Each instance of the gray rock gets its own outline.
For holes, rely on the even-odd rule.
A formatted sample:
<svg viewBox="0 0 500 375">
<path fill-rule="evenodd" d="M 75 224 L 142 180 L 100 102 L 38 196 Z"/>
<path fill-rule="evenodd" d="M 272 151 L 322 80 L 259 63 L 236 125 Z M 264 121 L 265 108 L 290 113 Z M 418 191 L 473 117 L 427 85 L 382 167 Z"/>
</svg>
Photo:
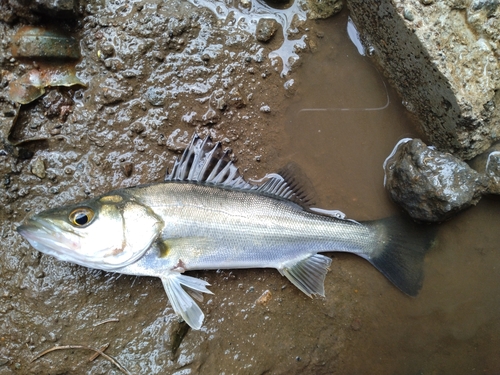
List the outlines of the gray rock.
<svg viewBox="0 0 500 375">
<path fill-rule="evenodd" d="M 478 156 L 472 160 L 470 162 L 471 167 L 481 173 L 484 173 L 488 179 L 487 194 L 500 194 L 500 142 L 491 147 L 484 153 Z"/>
<path fill-rule="evenodd" d="M 500 137 L 500 62 L 500 34 L 499 30 L 500 14 L 499 2 L 482 0 L 454 1 L 353 0 L 347 3 L 351 16 L 367 49 L 374 50 L 373 59 L 382 68 L 402 97 L 408 110 L 417 117 L 423 130 L 433 144 L 440 149 L 450 152 L 464 159 L 469 159 L 483 152 Z"/>
<path fill-rule="evenodd" d="M 493 151 L 488 156 L 486 167 L 486 175 L 489 179 L 488 183 L 487 192 L 490 194 L 500 194 L 500 151 Z"/>
<path fill-rule="evenodd" d="M 427 146 L 419 139 L 401 141 L 384 164 L 385 174 L 385 185 L 393 200 L 397 203 L 413 218 L 420 221 L 433 222 L 440 222 L 473 205 L 477 204 L 487 185 L 487 177 L 475 171 L 464 162 L 448 153 L 441 152 Z"/>
<path fill-rule="evenodd" d="M 155 87 L 152 87 L 148 88 L 145 94 L 146 99 L 151 105 L 156 106 L 161 106 L 164 104 L 166 97 L 166 90 L 163 88 Z"/>
<path fill-rule="evenodd" d="M 272 38 L 278 29 L 279 25 L 277 21 L 273 19 L 265 18 L 261 18 L 258 23 L 256 31 L 256 37 L 258 41 L 265 42 L 269 42 Z"/>
</svg>

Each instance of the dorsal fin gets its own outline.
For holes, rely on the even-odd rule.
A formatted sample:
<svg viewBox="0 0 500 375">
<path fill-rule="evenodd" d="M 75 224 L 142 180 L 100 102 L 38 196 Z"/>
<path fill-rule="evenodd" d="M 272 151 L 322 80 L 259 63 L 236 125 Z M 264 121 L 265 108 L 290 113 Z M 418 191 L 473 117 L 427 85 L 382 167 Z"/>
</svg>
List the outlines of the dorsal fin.
<svg viewBox="0 0 500 375">
<path fill-rule="evenodd" d="M 242 189 L 255 189 L 257 187 L 245 181 L 238 169 L 230 159 L 230 150 L 223 151 L 219 141 L 214 144 L 210 136 L 202 140 L 196 133 L 180 158 L 175 160 L 172 171 L 166 175 L 165 181 L 173 181 L 203 183 Z"/>
<path fill-rule="evenodd" d="M 230 159 L 230 150 L 223 151 L 220 142 L 214 143 L 209 135 L 203 140 L 196 133 L 181 157 L 175 160 L 172 171 L 166 175 L 165 181 L 189 182 L 193 183 L 215 185 L 235 189 L 256 191 L 264 194 L 289 200 L 304 206 L 310 206 L 311 202 L 310 195 L 306 194 L 299 181 L 294 175 L 299 169 L 290 163 L 278 173 L 268 174 L 259 180 L 246 181 L 238 169 Z"/>
<path fill-rule="evenodd" d="M 315 190 L 312 184 L 299 166 L 292 162 L 290 162 L 278 172 L 284 179 L 293 191 L 296 196 L 304 205 L 311 206 L 315 204 L 314 197 L 315 199 Z"/>
</svg>

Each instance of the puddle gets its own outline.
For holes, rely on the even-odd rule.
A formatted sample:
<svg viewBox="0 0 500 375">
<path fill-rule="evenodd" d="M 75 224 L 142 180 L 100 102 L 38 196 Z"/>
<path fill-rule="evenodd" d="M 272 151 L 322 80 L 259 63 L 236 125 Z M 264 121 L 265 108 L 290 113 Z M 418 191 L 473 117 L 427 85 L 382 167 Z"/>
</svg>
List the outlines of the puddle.
<svg viewBox="0 0 500 375">
<path fill-rule="evenodd" d="M 332 205 L 358 220 L 374 219 L 394 214 L 396 210 L 384 192 L 382 164 L 400 138 L 419 136 L 417 128 L 402 106 L 398 97 L 367 57 L 360 55 L 358 47 L 349 38 L 347 24 L 353 30 L 344 13 L 326 23 L 317 24 L 317 32 L 325 36 L 318 40 L 318 50 L 311 55 L 304 56 L 303 68 L 297 73 L 296 84 L 299 89 L 293 103 L 286 112 L 286 131 L 289 141 L 289 157 L 302 166 L 316 185 L 317 194 L 323 204 Z"/>
<path fill-rule="evenodd" d="M 443 373 L 466 374 L 477 372 L 492 374 L 500 372 L 500 266 L 499 235 L 497 229 L 500 222 L 500 202 L 486 198 L 477 206 L 440 226 L 437 246 L 427 255 L 423 290 L 417 298 L 411 300 L 395 290 L 383 287 L 366 274 L 372 271 L 364 268 L 361 261 L 342 255 L 340 261 L 348 261 L 350 279 L 342 281 L 345 287 L 351 283 L 361 293 L 356 300 L 354 316 L 362 325 L 361 329 L 350 333 L 331 371 L 341 373 Z M 384 191 L 382 165 L 397 141 L 403 138 L 420 136 L 397 96 L 371 64 L 368 58 L 360 55 L 361 49 L 349 40 L 346 16 L 316 26 L 325 37 L 318 43 L 318 52 L 304 58 L 303 67 L 295 77 L 299 93 L 287 112 L 286 132 L 289 142 L 284 152 L 301 165 L 315 186 L 323 208 L 342 210 L 348 217 L 364 220 L 398 214 L 398 210 Z M 333 336 L 337 334 L 336 327 L 331 327 L 329 332 Z M 334 293 L 326 291 L 329 299 Z"/>
</svg>

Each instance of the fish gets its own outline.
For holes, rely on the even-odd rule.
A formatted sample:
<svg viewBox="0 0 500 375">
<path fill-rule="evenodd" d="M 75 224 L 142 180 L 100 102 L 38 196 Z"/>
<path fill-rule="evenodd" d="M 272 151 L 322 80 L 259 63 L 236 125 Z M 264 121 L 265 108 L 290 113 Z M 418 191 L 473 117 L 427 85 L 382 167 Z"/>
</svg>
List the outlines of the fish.
<svg viewBox="0 0 500 375">
<path fill-rule="evenodd" d="M 131 275 L 159 277 L 173 309 L 192 329 L 201 329 L 205 316 L 195 300 L 202 301 L 204 294 L 211 294 L 208 281 L 184 274 L 188 270 L 203 270 L 257 268 L 275 268 L 306 295 L 325 297 L 324 284 L 332 259 L 321 252 L 345 252 L 355 254 L 369 262 L 400 290 L 410 296 L 416 296 L 423 285 L 423 259 L 433 241 L 424 228 L 400 219 L 388 218 L 362 222 L 347 219 L 341 211 L 314 208 L 301 180 L 295 177 L 292 168 L 285 168 L 278 173 L 269 173 L 259 180 L 246 180 L 230 157 L 230 150 L 223 150 L 220 142 L 214 142 L 211 137 L 201 138 L 195 134 L 180 158 L 175 160 L 172 170 L 166 174 L 164 181 L 115 190 L 77 204 L 41 211 L 16 229 L 35 249 L 63 261 L 101 270 Z"/>
</svg>

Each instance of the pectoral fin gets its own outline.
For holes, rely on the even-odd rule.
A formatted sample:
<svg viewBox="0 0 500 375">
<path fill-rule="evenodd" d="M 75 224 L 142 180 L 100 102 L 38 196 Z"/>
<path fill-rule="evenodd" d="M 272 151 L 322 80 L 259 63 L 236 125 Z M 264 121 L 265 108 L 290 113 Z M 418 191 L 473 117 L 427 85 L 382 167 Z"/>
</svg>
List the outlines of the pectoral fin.
<svg viewBox="0 0 500 375">
<path fill-rule="evenodd" d="M 282 268 L 278 269 L 282 275 L 286 276 L 291 282 L 307 295 L 310 297 L 314 294 L 319 295 L 324 297 L 324 281 L 331 262 L 330 258 L 320 254 L 316 254 L 298 261 L 289 262 L 284 264 Z"/>
<path fill-rule="evenodd" d="M 212 294 L 212 292 L 205 287 L 210 285 L 205 281 L 178 273 L 171 273 L 163 277 L 161 277 L 164 288 L 175 312 L 185 320 L 188 325 L 197 330 L 201 328 L 204 318 L 203 312 L 183 287 L 184 286 L 192 290 L 198 296 L 202 293 Z"/>
</svg>

